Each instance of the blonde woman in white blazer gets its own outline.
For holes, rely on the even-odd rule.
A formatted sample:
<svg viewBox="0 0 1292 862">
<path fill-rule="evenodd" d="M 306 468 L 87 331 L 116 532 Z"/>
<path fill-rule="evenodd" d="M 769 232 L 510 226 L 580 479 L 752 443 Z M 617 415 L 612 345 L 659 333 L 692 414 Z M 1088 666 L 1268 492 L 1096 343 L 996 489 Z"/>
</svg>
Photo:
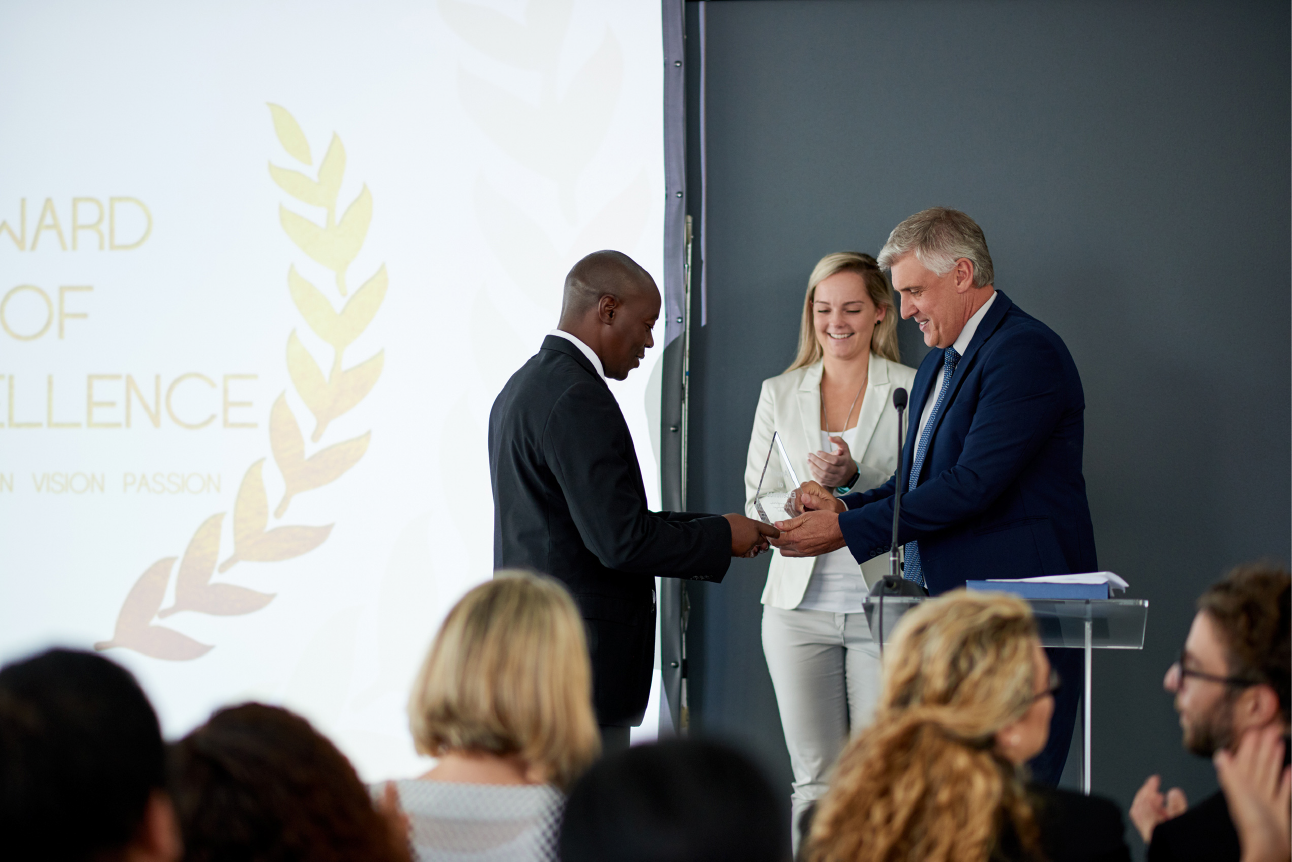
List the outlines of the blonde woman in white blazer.
<svg viewBox="0 0 1292 862">
<path fill-rule="evenodd" d="M 800 481 L 815 479 L 839 495 L 882 485 L 894 473 L 897 461 L 897 420 L 890 400 L 895 387 L 911 388 L 916 371 L 899 363 L 896 333 L 897 316 L 889 283 L 871 256 L 852 251 L 827 255 L 813 269 L 804 300 L 798 356 L 787 372 L 763 382 L 750 443 L 745 478 L 747 514 L 755 518 L 754 500 L 774 432 L 778 432 Z M 816 558 L 786 558 L 775 550 L 763 596 L 762 638 L 794 773 L 792 804 L 797 844 L 799 816 L 809 803 L 824 793 L 829 773 L 849 736 L 870 722 L 879 690 L 879 651 L 869 632 L 861 603 L 870 585 L 888 571 L 887 554 L 859 563 L 847 548 Z M 781 480 L 778 454 L 766 466 L 770 481 Z"/>
</svg>

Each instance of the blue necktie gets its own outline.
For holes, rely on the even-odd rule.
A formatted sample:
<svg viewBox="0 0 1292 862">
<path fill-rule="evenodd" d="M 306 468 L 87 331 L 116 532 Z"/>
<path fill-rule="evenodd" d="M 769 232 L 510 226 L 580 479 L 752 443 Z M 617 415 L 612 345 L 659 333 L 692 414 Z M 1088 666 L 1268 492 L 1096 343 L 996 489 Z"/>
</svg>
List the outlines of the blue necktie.
<svg viewBox="0 0 1292 862">
<path fill-rule="evenodd" d="M 912 462 L 908 491 L 914 490 L 918 486 L 920 472 L 926 455 L 934 427 L 950 388 L 955 367 L 961 355 L 952 347 L 947 347 L 944 352 L 943 382 L 928 420 L 921 432 Z M 924 586 L 925 582 L 918 541 L 906 542 L 903 569 L 903 577 Z"/>
</svg>

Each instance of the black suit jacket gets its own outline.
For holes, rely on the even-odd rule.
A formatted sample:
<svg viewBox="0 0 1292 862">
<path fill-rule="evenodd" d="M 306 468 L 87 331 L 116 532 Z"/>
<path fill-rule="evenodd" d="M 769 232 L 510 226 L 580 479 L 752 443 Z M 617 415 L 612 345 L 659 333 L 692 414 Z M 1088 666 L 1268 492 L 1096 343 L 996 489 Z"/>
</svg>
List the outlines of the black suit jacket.
<svg viewBox="0 0 1292 862">
<path fill-rule="evenodd" d="M 1130 862 L 1130 851 L 1125 839 L 1125 828 L 1120 809 L 1110 800 L 1094 795 L 1088 796 L 1075 792 L 1032 784 L 1027 788 L 1040 833 L 1042 849 L 1047 862 Z M 1016 846 L 1008 847 L 1012 836 L 1003 836 L 997 857 L 1013 860 L 1026 858 Z"/>
<path fill-rule="evenodd" d="M 1238 834 L 1232 821 L 1223 791 L 1218 791 L 1181 815 L 1161 823 L 1153 831 L 1147 855 L 1148 862 L 1204 862 L 1240 862 L 1241 846 Z M 1292 763 L 1292 739 L 1284 736 L 1284 767 Z"/>
<path fill-rule="evenodd" d="M 1241 850 L 1238 835 L 1231 819 L 1223 792 L 1217 792 L 1177 817 L 1158 824 L 1153 831 L 1147 855 L 1149 862 L 1187 862 L 1192 859 L 1198 862 L 1240 862 Z"/>
<path fill-rule="evenodd" d="M 539 352 L 512 376 L 493 404 L 489 428 L 489 453 L 494 507 L 494 568 L 527 568 L 553 576 L 567 585 L 585 621 L 594 679 L 594 703 L 600 725 L 639 725 L 648 701 L 654 654 L 655 610 L 654 578 L 667 576 L 721 582 L 730 563 L 731 528 L 722 516 L 650 512 L 630 431 L 610 390 L 578 347 L 561 337 L 547 336 Z"/>
</svg>

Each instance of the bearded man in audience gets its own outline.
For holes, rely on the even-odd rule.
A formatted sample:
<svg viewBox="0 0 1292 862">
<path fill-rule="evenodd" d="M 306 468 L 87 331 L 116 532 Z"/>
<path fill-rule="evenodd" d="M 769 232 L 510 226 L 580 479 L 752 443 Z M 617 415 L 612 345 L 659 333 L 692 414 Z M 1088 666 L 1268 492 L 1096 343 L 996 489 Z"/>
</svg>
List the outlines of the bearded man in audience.
<svg viewBox="0 0 1292 862">
<path fill-rule="evenodd" d="M 1289 639 L 1290 576 L 1287 571 L 1259 564 L 1239 567 L 1211 587 L 1198 599 L 1198 608 L 1179 660 L 1168 669 L 1163 686 L 1174 695 L 1186 749 L 1202 757 L 1217 757 L 1218 766 L 1229 762 L 1233 753 L 1259 751 L 1263 757 L 1288 763 L 1289 689 L 1292 682 L 1292 646 Z M 1178 787 L 1162 794 L 1159 775 L 1151 776 L 1136 794 L 1130 814 L 1143 839 L 1149 843 L 1149 862 L 1192 860 L 1215 862 L 1246 860 L 1235 823 L 1242 827 L 1243 810 L 1219 791 L 1191 808 Z M 1284 737 L 1282 743 L 1258 745 L 1257 739 L 1276 733 Z"/>
</svg>

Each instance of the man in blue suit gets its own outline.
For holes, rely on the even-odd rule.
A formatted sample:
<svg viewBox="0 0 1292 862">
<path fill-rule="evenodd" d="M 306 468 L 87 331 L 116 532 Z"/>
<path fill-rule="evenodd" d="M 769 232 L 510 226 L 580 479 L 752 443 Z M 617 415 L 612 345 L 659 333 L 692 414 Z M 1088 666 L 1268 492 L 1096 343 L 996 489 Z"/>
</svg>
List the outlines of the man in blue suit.
<svg viewBox="0 0 1292 862">
<path fill-rule="evenodd" d="M 898 541 L 905 544 L 903 577 L 925 586 L 933 596 L 964 585 L 968 579 L 1013 578 L 1097 571 L 1093 532 L 1082 472 L 1084 394 L 1076 367 L 1061 338 L 994 289 L 991 259 L 981 229 L 965 213 L 936 207 L 908 218 L 895 228 L 878 257 L 900 295 L 902 317 L 916 319 L 930 350 L 917 372 L 910 398 L 911 420 L 899 469 L 883 486 L 837 499 L 810 483 L 801 490 L 805 514 L 777 525 L 784 533 L 774 543 L 786 556 L 814 556 L 847 546 L 859 562 L 885 552 L 890 547 L 896 482 L 903 483 Z M 1070 743 L 1083 671 L 1079 650 L 1049 650 L 1050 660 L 1062 679 L 1046 750 L 1031 764 L 1035 779 L 1057 785 Z"/>
</svg>

